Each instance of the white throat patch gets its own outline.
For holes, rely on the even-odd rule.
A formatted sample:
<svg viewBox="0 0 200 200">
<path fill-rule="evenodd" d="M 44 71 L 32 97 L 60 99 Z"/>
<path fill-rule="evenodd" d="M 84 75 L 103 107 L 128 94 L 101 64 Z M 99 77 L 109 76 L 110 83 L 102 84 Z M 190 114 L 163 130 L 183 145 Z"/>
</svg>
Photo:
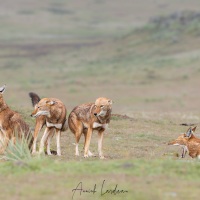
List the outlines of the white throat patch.
<svg viewBox="0 0 200 200">
<path fill-rule="evenodd" d="M 105 129 L 109 128 L 108 127 L 108 124 L 106 123 L 107 124 L 102 124 L 95 122 L 93 124 L 93 128 L 96 128 L 101 127 Z"/>
<path fill-rule="evenodd" d="M 53 127 L 58 128 L 56 129 L 61 129 L 62 128 L 62 124 L 54 124 L 46 121 L 46 124 L 48 128 Z"/>
</svg>

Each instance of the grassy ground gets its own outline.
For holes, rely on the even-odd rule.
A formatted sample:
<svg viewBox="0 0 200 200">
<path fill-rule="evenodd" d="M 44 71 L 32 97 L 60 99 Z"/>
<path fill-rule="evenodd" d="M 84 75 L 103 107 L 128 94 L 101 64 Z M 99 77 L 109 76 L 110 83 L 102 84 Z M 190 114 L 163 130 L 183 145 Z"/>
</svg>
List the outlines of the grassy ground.
<svg viewBox="0 0 200 200">
<path fill-rule="evenodd" d="M 133 199 L 169 199 L 173 198 L 177 199 L 198 198 L 199 193 L 198 189 L 199 185 L 199 163 L 183 162 L 171 160 L 147 160 L 135 159 L 131 160 L 99 161 L 87 161 L 77 162 L 72 161 L 68 162 L 58 162 L 47 160 L 40 161 L 34 160 L 30 162 L 28 166 L 20 167 L 13 163 L 13 165 L 6 163 L 1 166 L 1 172 L 4 171 L 4 175 L 1 175 L 1 179 L 5 180 L 1 188 L 1 198 L 11 199 L 14 195 L 16 199 L 33 199 L 37 198 L 42 199 L 54 199 L 58 198 L 65 199 L 72 199 L 73 194 L 72 189 L 76 188 L 81 181 L 83 185 L 83 189 L 93 189 L 96 183 L 96 194 L 90 194 L 75 192 L 74 199 Z M 107 190 L 114 190 L 117 183 L 118 185 L 117 189 L 127 191 L 129 192 L 127 193 L 115 195 L 110 194 L 100 195 Z M 105 179 L 105 183 L 101 193 L 102 184 Z"/>
<path fill-rule="evenodd" d="M 107 134 L 104 139 L 103 149 L 107 160 L 99 160 L 98 157 L 84 159 L 81 151 L 81 156 L 77 158 L 74 156 L 75 148 L 74 143 L 74 137 L 70 131 L 64 132 L 62 135 L 61 145 L 63 157 L 59 158 L 56 156 L 46 157 L 48 156 L 35 157 L 26 162 L 2 162 L 0 166 L 1 177 L 4 182 L 1 188 L 1 197 L 7 199 L 12 199 L 13 196 L 18 199 L 33 199 L 37 198 L 42 199 L 55 199 L 59 198 L 66 199 L 71 199 L 73 195 L 73 191 L 81 181 L 83 185 L 83 189 L 92 190 L 96 183 L 96 194 L 82 192 L 81 194 L 77 191 L 74 195 L 74 199 L 128 199 L 169 199 L 173 198 L 178 199 L 186 199 L 191 198 L 198 199 L 199 193 L 199 161 L 186 156 L 184 159 L 180 158 L 181 153 L 181 149 L 177 147 L 168 146 L 167 142 L 184 132 L 188 128 L 178 124 L 186 121 L 182 119 L 182 115 L 165 115 L 157 113 L 147 113 L 142 115 L 138 112 L 134 118 L 126 118 L 118 116 L 114 116 Z M 90 150 L 97 155 L 97 135 L 94 132 Z M 110 194 L 100 195 L 107 190 L 114 190 L 116 186 L 120 190 L 128 191 L 128 193 L 118 194 Z M 194 116 L 190 116 L 194 118 L 189 122 L 198 123 Z M 55 142 L 52 142 L 52 149 L 56 149 Z M 80 150 L 83 146 L 83 140 L 80 141 Z M 101 193 L 102 184 L 104 180 L 106 181 L 104 186 Z"/>
<path fill-rule="evenodd" d="M 96 183 L 96 193 L 75 193 L 74 199 L 180 199 L 199 199 L 199 161 L 188 157 L 180 159 L 181 149 L 166 144 L 188 129 L 180 123 L 190 123 L 198 125 L 200 121 L 199 102 L 200 67 L 199 46 L 200 37 L 199 18 L 199 1 L 165 0 L 160 1 L 150 0 L 148 2 L 135 0 L 117 1 L 92 0 L 67 2 L 62 0 L 56 1 L 35 1 L 30 4 L 23 0 L 17 0 L 18 4 L 11 1 L 6 1 L 1 5 L 0 36 L 0 76 L 1 84 L 7 84 L 7 88 L 4 94 L 4 98 L 11 108 L 20 112 L 29 125 L 34 128 L 34 119 L 29 117 L 32 110 L 31 102 L 27 93 L 31 91 L 38 93 L 42 97 L 55 97 L 61 99 L 65 104 L 69 112 L 78 104 L 94 101 L 98 96 L 105 96 L 110 98 L 114 101 L 113 110 L 114 115 L 104 140 L 103 149 L 107 160 L 99 160 L 98 157 L 84 159 L 81 152 L 80 158 L 75 157 L 74 137 L 70 131 L 64 132 L 61 139 L 62 157 L 52 156 L 34 157 L 30 162 L 6 162 L 2 160 L 0 164 L 0 176 L 3 181 L 0 188 L 0 199 L 72 199 L 73 190 L 81 181 L 84 189 L 93 189 Z M 114 190 L 117 184 L 118 189 L 129 191 L 123 194 L 106 194 L 101 197 L 101 187 L 105 179 L 105 189 Z M 94 132 L 91 145 L 91 151 L 97 155 L 97 136 Z M 83 149 L 83 138 L 81 138 L 80 149 Z M 200 137 L 198 126 L 196 135 Z M 52 148 L 55 149 L 55 142 L 52 142 Z"/>
</svg>

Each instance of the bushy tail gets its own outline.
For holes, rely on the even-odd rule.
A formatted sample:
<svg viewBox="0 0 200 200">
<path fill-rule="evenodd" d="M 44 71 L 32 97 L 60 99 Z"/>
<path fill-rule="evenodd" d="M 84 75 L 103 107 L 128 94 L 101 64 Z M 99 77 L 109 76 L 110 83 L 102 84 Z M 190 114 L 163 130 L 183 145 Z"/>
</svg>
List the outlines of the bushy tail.
<svg viewBox="0 0 200 200">
<path fill-rule="evenodd" d="M 68 120 L 66 119 L 62 127 L 61 131 L 66 131 L 68 128 Z"/>
<path fill-rule="evenodd" d="M 31 99 L 33 107 L 41 100 L 39 96 L 35 93 L 34 92 L 30 92 L 29 95 L 29 96 Z M 31 150 L 33 143 L 34 139 L 32 134 L 31 131 L 28 131 L 26 135 L 27 135 L 27 137 L 29 144 L 29 149 Z"/>
<path fill-rule="evenodd" d="M 31 92 L 30 91 L 29 96 L 31 99 L 33 107 L 41 100 L 40 97 L 35 93 Z"/>
</svg>

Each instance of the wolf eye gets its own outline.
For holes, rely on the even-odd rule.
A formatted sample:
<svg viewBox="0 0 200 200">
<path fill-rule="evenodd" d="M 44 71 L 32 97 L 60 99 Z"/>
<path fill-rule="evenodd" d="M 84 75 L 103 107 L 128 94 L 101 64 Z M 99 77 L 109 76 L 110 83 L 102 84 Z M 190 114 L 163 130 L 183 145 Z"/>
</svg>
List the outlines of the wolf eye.
<svg viewBox="0 0 200 200">
<path fill-rule="evenodd" d="M 100 108 L 103 108 L 104 106 L 105 105 L 101 105 Z"/>
</svg>

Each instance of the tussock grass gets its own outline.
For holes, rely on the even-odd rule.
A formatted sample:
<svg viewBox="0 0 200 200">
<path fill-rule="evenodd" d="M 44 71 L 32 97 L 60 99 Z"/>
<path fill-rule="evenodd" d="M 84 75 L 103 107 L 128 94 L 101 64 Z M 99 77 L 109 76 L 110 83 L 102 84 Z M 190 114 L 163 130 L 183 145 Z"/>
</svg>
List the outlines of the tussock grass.
<svg viewBox="0 0 200 200">
<path fill-rule="evenodd" d="M 26 162 L 30 160 L 32 158 L 31 153 L 29 147 L 30 141 L 31 143 L 31 138 L 26 137 L 24 133 L 22 133 L 22 137 L 19 137 L 19 135 L 16 131 L 15 134 L 15 142 L 12 140 L 11 139 L 8 143 L 8 145 L 5 150 L 3 158 L 6 160 L 14 162 Z"/>
</svg>

